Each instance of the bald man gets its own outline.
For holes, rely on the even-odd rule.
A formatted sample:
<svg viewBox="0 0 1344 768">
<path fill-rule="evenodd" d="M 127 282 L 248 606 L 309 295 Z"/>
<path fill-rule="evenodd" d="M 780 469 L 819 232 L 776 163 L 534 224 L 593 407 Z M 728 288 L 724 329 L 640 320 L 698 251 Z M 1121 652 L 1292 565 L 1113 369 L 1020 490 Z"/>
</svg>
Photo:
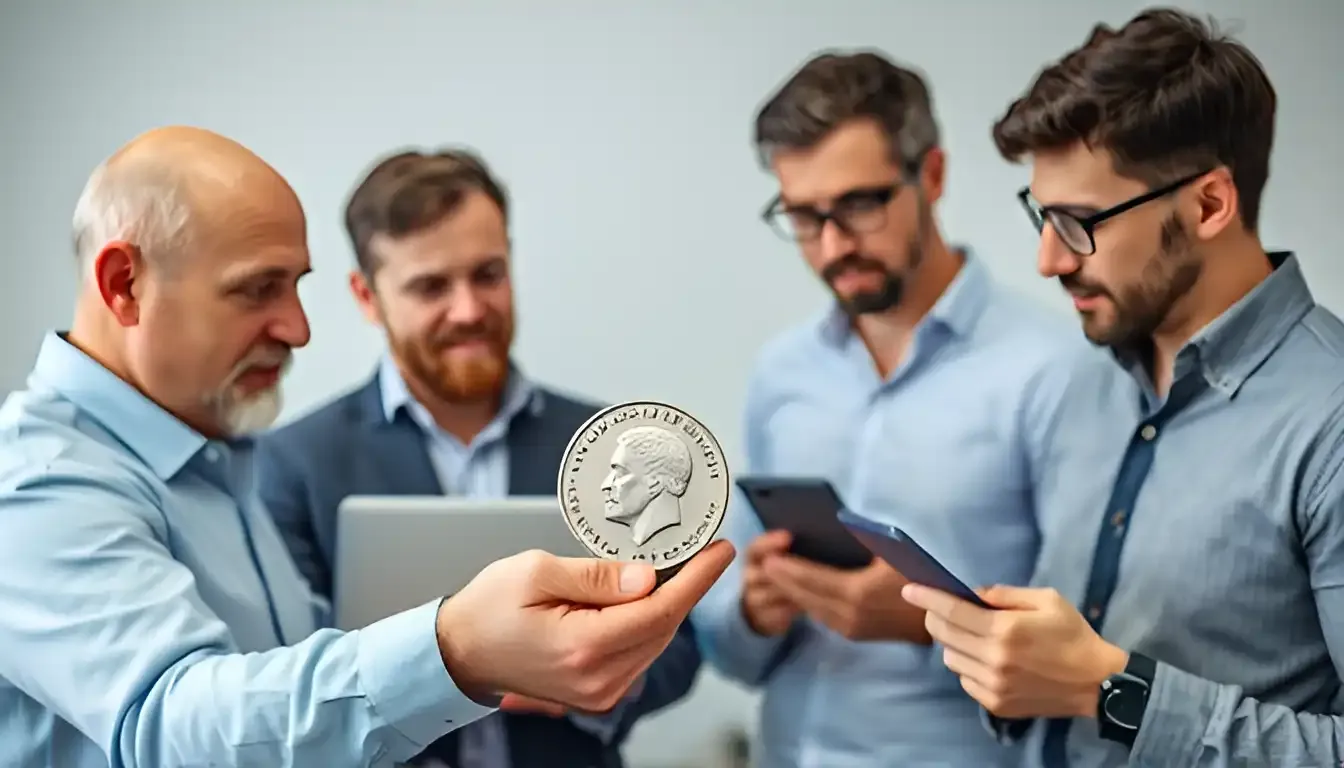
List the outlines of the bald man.
<svg viewBox="0 0 1344 768">
<path fill-rule="evenodd" d="M 309 267 L 304 216 L 295 194 L 278 174 L 242 146 L 206 131 L 175 127 L 142 135 L 96 169 L 77 205 L 74 226 L 81 285 L 72 327 L 45 337 L 27 389 L 11 396 L 0 410 L 0 740 L 0 764 L 7 766 L 385 766 L 411 758 L 430 742 L 503 706 L 602 711 L 614 705 L 674 636 L 677 626 L 733 557 L 727 544 L 710 548 L 654 594 L 649 568 L 528 553 L 494 564 L 449 600 L 436 600 L 353 633 L 317 629 L 326 619 L 252 490 L 249 433 L 269 425 L 280 409 L 279 384 L 293 349 L 307 343 L 310 331 L 296 289 Z"/>
</svg>

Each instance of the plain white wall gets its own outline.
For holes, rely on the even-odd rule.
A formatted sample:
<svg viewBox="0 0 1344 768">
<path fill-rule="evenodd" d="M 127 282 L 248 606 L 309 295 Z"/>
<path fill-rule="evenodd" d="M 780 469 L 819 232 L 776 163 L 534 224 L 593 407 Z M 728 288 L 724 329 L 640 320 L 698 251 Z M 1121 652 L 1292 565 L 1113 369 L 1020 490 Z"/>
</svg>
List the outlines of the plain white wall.
<svg viewBox="0 0 1344 768">
<path fill-rule="evenodd" d="M 206 126 L 249 144 L 290 179 L 308 210 L 315 272 L 302 288 L 315 333 L 289 378 L 287 418 L 366 378 L 381 347 L 378 333 L 361 322 L 345 288 L 351 257 L 339 222 L 345 195 L 373 157 L 402 146 L 465 143 L 481 151 L 512 189 L 520 329 L 516 354 L 535 377 L 606 400 L 652 397 L 679 404 L 710 424 L 731 456 L 738 456 L 741 394 L 755 350 L 766 338 L 825 301 L 791 246 L 778 240 L 755 216 L 774 189 L 749 150 L 750 120 L 765 94 L 816 48 L 874 45 L 927 71 L 950 155 L 950 182 L 940 216 L 950 238 L 971 242 L 1001 280 L 1063 310 L 1058 288 L 1034 275 L 1034 236 L 1013 196 L 1027 174 L 1000 161 L 989 140 L 990 123 L 1042 65 L 1081 41 L 1095 21 L 1121 22 L 1144 4 L 1127 0 L 783 2 L 563 3 L 513 1 L 368 3 L 191 2 L 6 2 L 0 8 L 0 215 L 7 294 L 0 304 L 0 392 L 20 386 L 43 330 L 67 323 L 74 282 L 68 227 L 73 204 L 90 168 L 125 141 L 153 125 L 182 123 Z M 1344 152 L 1341 147 L 1344 4 L 1335 0 L 1182 2 L 1232 21 L 1266 65 L 1280 93 L 1278 137 L 1262 227 L 1267 244 L 1298 249 L 1320 301 L 1344 307 L 1344 275 L 1333 238 Z M 689 702 L 639 727 L 629 753 L 635 763 L 665 765 L 722 725 L 750 721 L 750 697 L 709 674 Z"/>
</svg>

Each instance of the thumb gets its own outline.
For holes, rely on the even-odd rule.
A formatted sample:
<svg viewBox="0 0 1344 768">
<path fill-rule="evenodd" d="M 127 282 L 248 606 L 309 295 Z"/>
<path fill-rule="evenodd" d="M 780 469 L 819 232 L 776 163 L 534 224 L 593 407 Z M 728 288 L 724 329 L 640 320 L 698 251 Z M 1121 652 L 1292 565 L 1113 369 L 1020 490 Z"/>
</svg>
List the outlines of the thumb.
<svg viewBox="0 0 1344 768">
<path fill-rule="evenodd" d="M 1001 609 L 1035 609 L 1043 606 L 1045 597 L 1049 590 L 1018 587 L 1003 585 L 996 585 L 976 590 L 981 598 L 991 606 Z"/>
<path fill-rule="evenodd" d="M 606 606 L 629 602 L 645 596 L 653 589 L 655 582 L 655 570 L 647 563 L 625 563 L 594 558 L 549 558 L 543 565 L 535 582 L 540 598 L 588 606 Z"/>
</svg>

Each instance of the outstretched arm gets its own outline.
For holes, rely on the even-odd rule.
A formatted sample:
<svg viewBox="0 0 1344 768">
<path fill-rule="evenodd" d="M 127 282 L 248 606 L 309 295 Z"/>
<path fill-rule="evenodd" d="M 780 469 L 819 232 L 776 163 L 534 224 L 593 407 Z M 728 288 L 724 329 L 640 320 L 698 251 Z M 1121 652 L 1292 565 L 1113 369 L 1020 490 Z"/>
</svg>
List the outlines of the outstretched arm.
<svg viewBox="0 0 1344 768">
<path fill-rule="evenodd" d="M 408 760 L 440 735 L 494 711 L 471 701 L 456 688 L 441 659 L 435 628 L 438 600 L 355 632 L 319 631 L 298 645 L 257 653 L 240 653 L 226 624 L 202 601 L 192 572 L 171 556 L 163 521 L 151 501 L 124 479 L 99 475 L 88 465 L 56 466 L 0 495 L 0 671 L 0 675 L 103 748 L 113 766 L 207 765 L 363 765 L 386 759 Z"/>
</svg>

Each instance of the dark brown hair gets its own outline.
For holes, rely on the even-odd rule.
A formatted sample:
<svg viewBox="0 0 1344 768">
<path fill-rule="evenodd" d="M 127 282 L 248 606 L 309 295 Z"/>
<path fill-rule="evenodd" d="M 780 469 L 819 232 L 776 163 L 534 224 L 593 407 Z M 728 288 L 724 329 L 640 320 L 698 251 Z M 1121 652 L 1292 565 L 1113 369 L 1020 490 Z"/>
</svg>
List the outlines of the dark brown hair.
<svg viewBox="0 0 1344 768">
<path fill-rule="evenodd" d="M 346 208 L 345 223 L 360 270 L 370 278 L 378 267 L 378 256 L 371 251 L 370 244 L 374 236 L 400 237 L 428 228 L 452 214 L 470 191 L 484 192 L 508 219 L 508 193 L 479 156 L 466 149 L 446 149 L 430 154 L 413 151 L 403 151 L 379 161 L 352 193 Z"/>
<path fill-rule="evenodd" d="M 1273 140 L 1276 94 L 1260 62 L 1244 45 L 1218 32 L 1215 25 L 1180 11 L 1158 7 L 1144 11 L 1117 30 L 1103 24 L 1095 27 L 1086 43 L 1040 73 L 1024 96 L 1015 101 L 993 128 L 993 139 L 1002 157 L 1016 163 L 1033 152 L 1061 149 L 1080 141 L 1110 152 L 1117 173 L 1155 186 L 1223 165 L 1230 170 L 1239 196 L 1242 224 L 1253 233 L 1256 229 Z"/>
<path fill-rule="evenodd" d="M 893 161 L 904 167 L 917 164 L 928 150 L 939 143 L 939 130 L 932 112 L 931 96 L 922 76 L 914 70 L 898 66 L 877 52 L 861 51 L 850 53 L 823 51 L 809 60 L 785 82 L 762 106 L 756 117 L 754 139 L 762 164 L 768 164 L 772 153 L 778 149 L 806 149 L 814 146 L 841 125 L 855 120 L 870 119 L 880 123 L 890 142 Z"/>
</svg>

